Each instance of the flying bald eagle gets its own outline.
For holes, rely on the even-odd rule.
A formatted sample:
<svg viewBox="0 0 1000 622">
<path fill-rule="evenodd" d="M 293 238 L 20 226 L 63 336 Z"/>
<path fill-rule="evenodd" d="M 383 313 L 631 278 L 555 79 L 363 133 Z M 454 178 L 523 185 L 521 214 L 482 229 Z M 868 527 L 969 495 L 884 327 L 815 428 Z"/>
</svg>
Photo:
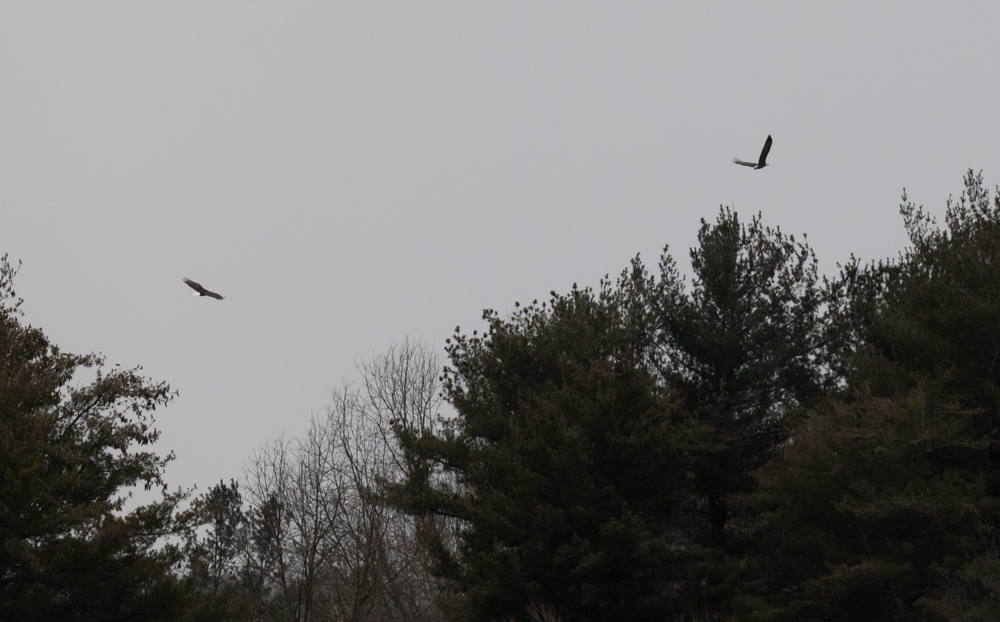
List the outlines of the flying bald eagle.
<svg viewBox="0 0 1000 622">
<path fill-rule="evenodd" d="M 751 167 L 755 170 L 764 168 L 766 165 L 766 159 L 772 144 L 772 139 L 770 135 L 768 135 L 762 151 L 759 158 L 759 162 L 755 163 L 742 161 L 734 157 L 733 162 L 744 166 Z"/>
<path fill-rule="evenodd" d="M 214 298 L 218 300 L 222 300 L 225 298 L 217 293 L 208 290 L 198 283 L 193 281 L 188 278 L 184 278 L 183 282 L 193 289 L 195 290 L 194 296 L 206 296 Z"/>
</svg>

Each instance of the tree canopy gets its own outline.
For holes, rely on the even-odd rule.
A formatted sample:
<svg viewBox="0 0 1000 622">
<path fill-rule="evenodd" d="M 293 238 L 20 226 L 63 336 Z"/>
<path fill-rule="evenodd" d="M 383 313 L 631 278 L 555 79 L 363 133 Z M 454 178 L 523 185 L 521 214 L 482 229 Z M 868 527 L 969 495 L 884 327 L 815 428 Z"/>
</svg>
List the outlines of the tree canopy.
<svg viewBox="0 0 1000 622">
<path fill-rule="evenodd" d="M 162 619 L 178 606 L 180 589 L 170 567 L 179 560 L 173 547 L 157 547 L 158 539 L 172 530 L 175 495 L 164 495 L 163 500 L 128 510 L 126 506 L 130 487 L 163 488 L 163 471 L 172 456 L 161 457 L 146 448 L 158 438 L 151 412 L 168 403 L 172 395 L 168 386 L 142 377 L 137 369 L 107 368 L 101 356 L 64 354 L 39 330 L 23 323 L 12 281 L 17 269 L 3 256 L 0 265 L 0 511 L 0 619 L 98 620 L 103 619 Z M 89 369 L 94 371 L 91 381 L 82 380 Z"/>
<path fill-rule="evenodd" d="M 661 589 L 680 569 L 682 553 L 671 549 L 666 532 L 680 506 L 675 492 L 684 476 L 677 458 L 671 429 L 676 412 L 670 396 L 660 391 L 636 348 L 635 334 L 613 289 L 606 283 L 598 293 L 582 288 L 519 308 L 509 319 L 487 312 L 488 331 L 483 337 L 457 334 L 446 347 L 451 359 L 444 373 L 444 392 L 459 414 L 440 434 L 410 438 L 408 447 L 421 458 L 441 465 L 454 477 L 437 486 L 426 470 L 422 487 L 409 482 L 411 509 L 454 516 L 467 523 L 456 552 L 462 559 L 444 559 L 441 566 L 452 569 L 451 578 L 464 587 L 468 613 L 477 620 L 517 614 L 533 603 L 558 603 L 564 616 L 610 620 L 653 614 L 665 605 Z"/>
<path fill-rule="evenodd" d="M 655 276 L 638 259 L 617 279 L 519 307 L 507 318 L 487 310 L 485 334 L 457 332 L 448 345 L 443 389 L 456 414 L 439 430 L 399 436 L 415 469 L 392 489 L 393 501 L 416 516 L 447 516 L 459 521 L 455 546 L 436 549 L 437 569 L 459 596 L 462 620 L 522 619 L 540 608 L 565 619 L 927 620 L 990 619 L 997 605 L 1000 436 L 997 413 L 1000 366 L 1000 204 L 970 171 L 960 200 L 948 204 L 943 228 L 905 197 L 900 211 L 912 244 L 898 258 L 865 264 L 853 258 L 832 278 L 820 278 L 813 252 L 805 242 L 723 208 L 714 222 L 703 221 L 686 280 L 666 250 Z"/>
<path fill-rule="evenodd" d="M 859 267 L 855 261 L 842 272 L 842 290 L 862 293 L 845 303 L 861 309 L 847 315 L 859 336 L 847 382 L 847 390 L 800 418 L 790 444 L 759 473 L 760 532 L 765 583 L 782 595 L 763 598 L 774 610 L 750 599 L 756 609 L 771 612 L 764 619 L 826 619 L 832 609 L 847 619 L 994 619 L 1000 597 L 995 579 L 1000 551 L 1000 420 L 997 415 L 998 304 L 1000 300 L 1000 198 L 990 199 L 980 176 L 969 172 L 960 200 L 948 203 L 944 228 L 905 198 L 900 210 L 912 244 L 897 260 Z"/>
</svg>

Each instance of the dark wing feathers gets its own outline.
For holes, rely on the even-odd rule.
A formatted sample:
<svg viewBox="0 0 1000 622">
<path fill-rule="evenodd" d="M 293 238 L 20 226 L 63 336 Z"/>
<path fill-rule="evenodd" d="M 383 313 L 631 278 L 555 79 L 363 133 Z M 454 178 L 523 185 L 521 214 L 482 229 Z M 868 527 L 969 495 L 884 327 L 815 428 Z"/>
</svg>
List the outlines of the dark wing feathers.
<svg viewBox="0 0 1000 622">
<path fill-rule="evenodd" d="M 758 162 L 746 162 L 737 158 L 733 158 L 734 163 L 756 169 L 762 168 L 766 166 L 766 159 L 772 144 L 772 137 L 768 135 L 761 153 Z"/>
<path fill-rule="evenodd" d="M 204 287 L 188 278 L 184 278 L 183 282 L 200 294 L 204 294 L 206 290 Z"/>
<path fill-rule="evenodd" d="M 184 278 L 183 282 L 196 291 L 201 296 L 206 296 L 214 298 L 218 300 L 223 300 L 224 297 L 212 291 L 208 290 L 198 283 L 193 281 L 188 278 Z"/>
<path fill-rule="evenodd" d="M 772 138 L 769 134 L 760 155 L 758 166 L 763 168 L 766 164 L 766 159 L 771 147 L 772 143 Z"/>
</svg>

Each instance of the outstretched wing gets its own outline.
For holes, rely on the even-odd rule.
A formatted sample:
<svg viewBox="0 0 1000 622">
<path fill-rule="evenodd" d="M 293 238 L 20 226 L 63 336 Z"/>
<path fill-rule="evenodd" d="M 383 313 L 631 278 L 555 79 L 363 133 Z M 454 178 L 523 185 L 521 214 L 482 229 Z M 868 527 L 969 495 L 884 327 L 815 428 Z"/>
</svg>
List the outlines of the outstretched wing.
<svg viewBox="0 0 1000 622">
<path fill-rule="evenodd" d="M 760 156 L 757 166 L 762 167 L 766 166 L 766 159 L 769 152 L 771 148 L 772 142 L 772 137 L 768 135 Z"/>
<path fill-rule="evenodd" d="M 735 157 L 734 156 L 733 161 L 733 162 L 740 165 L 751 167 L 757 167 L 757 163 L 748 162 L 742 161 Z"/>
<path fill-rule="evenodd" d="M 183 282 L 196 291 L 198 295 L 211 297 L 223 301 L 224 297 L 203 287 L 202 285 L 187 278 L 183 278 Z"/>
<path fill-rule="evenodd" d="M 203 286 L 198 283 L 193 281 L 188 278 L 184 278 L 183 282 L 196 291 L 199 295 L 205 295 L 207 290 Z"/>
</svg>

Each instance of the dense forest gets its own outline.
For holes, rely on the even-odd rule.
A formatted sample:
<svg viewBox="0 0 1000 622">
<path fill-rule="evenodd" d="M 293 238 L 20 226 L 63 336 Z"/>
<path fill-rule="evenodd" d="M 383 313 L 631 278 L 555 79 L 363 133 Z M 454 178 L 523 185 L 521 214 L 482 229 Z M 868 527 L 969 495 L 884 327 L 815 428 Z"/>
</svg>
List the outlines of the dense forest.
<svg viewBox="0 0 1000 622">
<path fill-rule="evenodd" d="M 873 262 L 852 258 L 824 277 L 808 243 L 725 208 L 701 226 L 686 277 L 667 249 L 654 269 L 636 258 L 619 276 L 516 307 L 509 316 L 486 310 L 484 331 L 455 332 L 441 355 L 418 341 L 407 341 L 359 366 L 360 381 L 343 387 L 300 437 L 276 439 L 251 457 L 246 470 L 200 494 L 167 491 L 169 456 L 157 455 L 153 415 L 174 397 L 169 386 L 91 355 L 66 354 L 25 321 L 13 285 L 18 268 L 3 257 L 0 276 L 0 620 L 479 621 L 607 621 L 996 620 L 1000 598 L 1000 189 L 991 197 L 979 174 L 968 172 L 960 198 L 948 201 L 942 223 L 904 197 L 899 211 L 910 243 L 898 256 Z M 134 486 L 163 491 L 159 501 L 134 508 L 126 501 Z"/>
</svg>

